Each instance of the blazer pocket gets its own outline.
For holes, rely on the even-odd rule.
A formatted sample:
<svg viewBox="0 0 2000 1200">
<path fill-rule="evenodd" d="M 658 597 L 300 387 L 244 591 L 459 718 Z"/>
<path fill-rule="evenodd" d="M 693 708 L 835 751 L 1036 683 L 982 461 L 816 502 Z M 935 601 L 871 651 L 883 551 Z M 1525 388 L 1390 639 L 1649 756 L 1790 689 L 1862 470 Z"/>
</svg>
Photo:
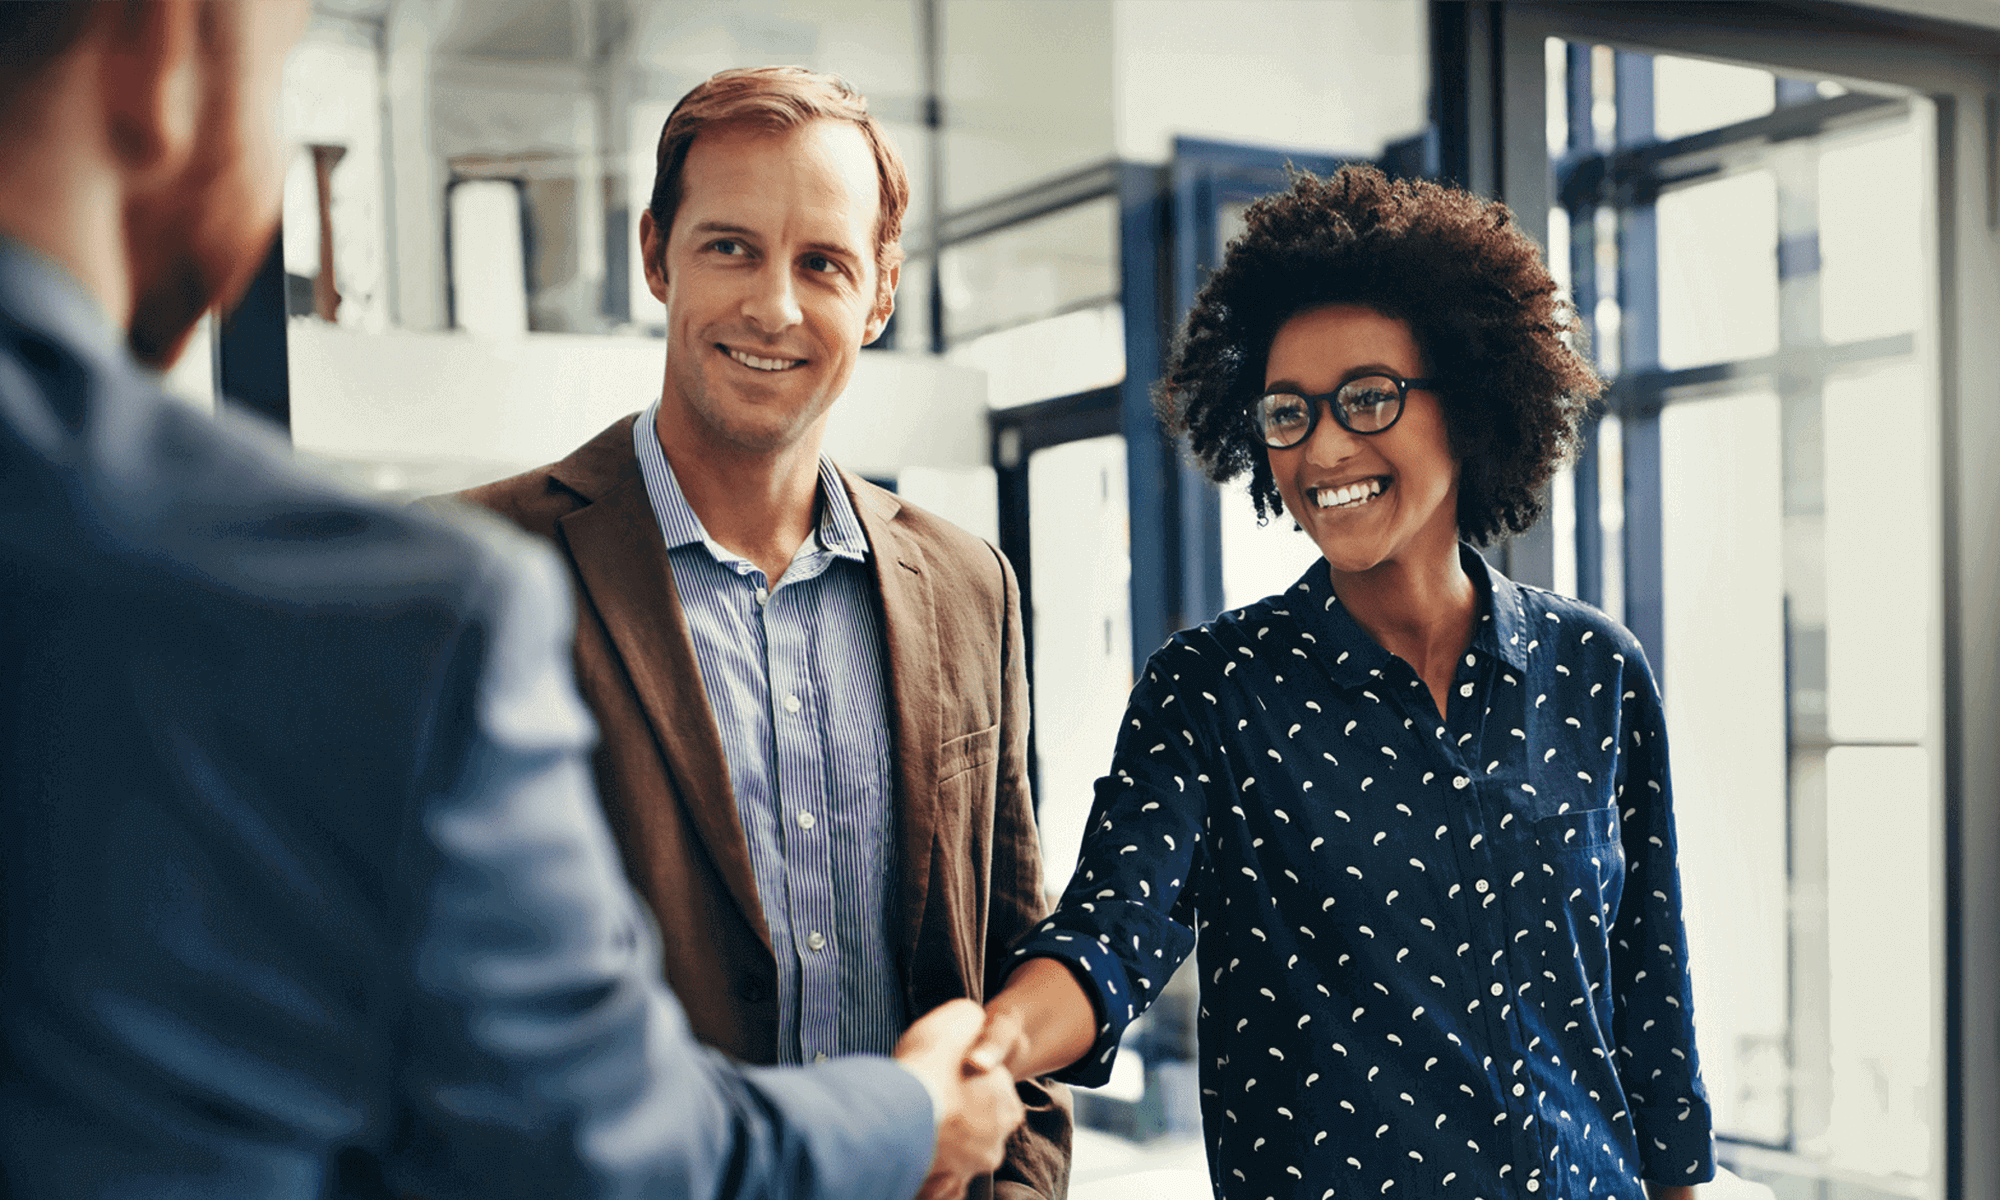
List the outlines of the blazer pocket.
<svg viewBox="0 0 2000 1200">
<path fill-rule="evenodd" d="M 939 780 L 941 784 L 969 771 L 992 762 L 998 755 L 1000 726 L 996 724 L 946 741 L 941 748 L 939 763 Z"/>
</svg>

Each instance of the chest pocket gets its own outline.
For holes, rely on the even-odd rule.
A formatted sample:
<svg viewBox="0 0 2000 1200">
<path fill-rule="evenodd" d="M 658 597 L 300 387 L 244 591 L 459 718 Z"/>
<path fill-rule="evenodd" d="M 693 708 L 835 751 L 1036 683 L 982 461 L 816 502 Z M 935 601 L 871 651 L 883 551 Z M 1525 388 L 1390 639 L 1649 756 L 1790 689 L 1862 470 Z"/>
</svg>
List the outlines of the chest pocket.
<svg viewBox="0 0 2000 1200">
<path fill-rule="evenodd" d="M 1000 725 L 996 724 L 949 740 L 942 745 L 939 760 L 939 779 L 941 783 L 952 780 L 962 774 L 991 763 L 998 757 Z"/>
<path fill-rule="evenodd" d="M 1537 844 L 1549 851 L 1578 851 L 1619 845 L 1619 814 L 1614 805 L 1605 807 L 1574 808 L 1535 820 L 1533 827 Z"/>
<path fill-rule="evenodd" d="M 1608 930 L 1618 911 L 1625 871 L 1625 856 L 1621 838 L 1621 816 L 1615 804 L 1603 805 L 1601 797 L 1578 795 L 1576 803 L 1602 806 L 1571 808 L 1533 821 L 1533 834 L 1542 864 L 1541 873 L 1549 901 L 1570 911 L 1598 931 Z"/>
</svg>

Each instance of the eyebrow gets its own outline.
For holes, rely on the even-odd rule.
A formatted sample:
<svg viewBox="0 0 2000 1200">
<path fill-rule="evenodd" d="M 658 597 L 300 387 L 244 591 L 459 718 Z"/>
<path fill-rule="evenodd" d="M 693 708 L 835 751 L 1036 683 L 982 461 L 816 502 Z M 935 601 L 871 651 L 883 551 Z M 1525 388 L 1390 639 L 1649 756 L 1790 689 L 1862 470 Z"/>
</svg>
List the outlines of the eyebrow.
<svg viewBox="0 0 2000 1200">
<path fill-rule="evenodd" d="M 692 228 L 692 232 L 698 235 L 731 235 L 751 240 L 759 240 L 758 234 L 753 230 L 724 221 L 706 220 L 696 223 Z M 855 262 L 861 261 L 861 255 L 852 248 L 839 243 L 815 241 L 804 246 L 807 252 L 818 253 Z"/>
<path fill-rule="evenodd" d="M 1357 366 L 1346 371 L 1328 392 L 1315 394 L 1326 395 L 1336 391 L 1347 383 L 1359 378 L 1371 375 L 1386 375 L 1398 378 L 1421 379 L 1423 374 L 1404 376 L 1400 370 L 1384 364 L 1376 363 Z M 1288 379 L 1268 381 L 1263 388 L 1263 394 L 1289 393 L 1303 395 L 1308 394 L 1303 384 Z"/>
</svg>

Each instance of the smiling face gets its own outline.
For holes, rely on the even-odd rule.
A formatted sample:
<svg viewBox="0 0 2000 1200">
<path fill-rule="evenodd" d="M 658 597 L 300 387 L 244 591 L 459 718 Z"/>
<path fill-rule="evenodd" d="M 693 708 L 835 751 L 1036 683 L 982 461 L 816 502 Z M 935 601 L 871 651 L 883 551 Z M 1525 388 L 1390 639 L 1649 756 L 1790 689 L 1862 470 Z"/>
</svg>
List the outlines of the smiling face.
<svg viewBox="0 0 2000 1200">
<path fill-rule="evenodd" d="M 879 335 L 893 308 L 894 271 L 884 287 L 877 286 L 875 237 L 880 190 L 874 158 L 861 131 L 849 122 L 816 120 L 792 130 L 772 131 L 739 125 L 704 130 L 688 150 L 681 201 L 664 239 L 647 214 L 640 227 L 649 287 L 665 305 L 669 357 L 658 427 L 663 446 L 765 456 L 797 446 L 810 435 L 814 452 L 830 406 L 848 385 L 859 349 Z"/>
<path fill-rule="evenodd" d="M 1311 437 L 1296 447 L 1264 450 L 1285 505 L 1321 550 L 1336 575 L 1362 573 L 1390 563 L 1411 563 L 1455 555 L 1458 465 L 1450 451 L 1446 427 L 1436 396 L 1427 388 L 1411 388 L 1400 420 L 1387 432 L 1353 435 L 1324 411 Z M 1382 372 L 1419 379 L 1427 372 L 1407 323 L 1358 306 L 1336 305 L 1306 310 L 1287 320 L 1274 338 L 1267 357 L 1264 390 L 1314 395 L 1332 392 L 1349 379 Z"/>
</svg>

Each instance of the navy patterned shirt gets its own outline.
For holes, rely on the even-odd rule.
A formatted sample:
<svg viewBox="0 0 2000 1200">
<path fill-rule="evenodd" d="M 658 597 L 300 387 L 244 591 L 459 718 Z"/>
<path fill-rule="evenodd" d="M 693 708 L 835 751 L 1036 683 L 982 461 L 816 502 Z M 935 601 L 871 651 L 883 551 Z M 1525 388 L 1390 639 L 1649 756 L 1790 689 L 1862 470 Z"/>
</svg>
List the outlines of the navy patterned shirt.
<svg viewBox="0 0 2000 1200">
<path fill-rule="evenodd" d="M 1078 868 L 1056 913 L 1015 950 L 1069 961 L 1093 992 L 1102 1022 L 1095 1047 L 1062 1077 L 1087 1086 L 1105 1081 L 1121 1035 L 1193 948 L 1197 953 L 1202 1110 L 1215 1193 L 1232 1198 L 1423 1197 L 1644 1198 L 1641 1180 L 1690 1185 L 1712 1177 L 1710 1118 L 1696 1057 L 1660 697 L 1636 640 L 1608 617 L 1579 602 L 1509 582 L 1467 547 L 1463 561 L 1482 591 L 1482 617 L 1453 680 L 1445 720 L 1414 668 L 1374 643 L 1337 601 L 1323 560 L 1290 589 L 1171 639 L 1150 661 L 1132 696 L 1110 774 L 1100 781 Z"/>
</svg>

